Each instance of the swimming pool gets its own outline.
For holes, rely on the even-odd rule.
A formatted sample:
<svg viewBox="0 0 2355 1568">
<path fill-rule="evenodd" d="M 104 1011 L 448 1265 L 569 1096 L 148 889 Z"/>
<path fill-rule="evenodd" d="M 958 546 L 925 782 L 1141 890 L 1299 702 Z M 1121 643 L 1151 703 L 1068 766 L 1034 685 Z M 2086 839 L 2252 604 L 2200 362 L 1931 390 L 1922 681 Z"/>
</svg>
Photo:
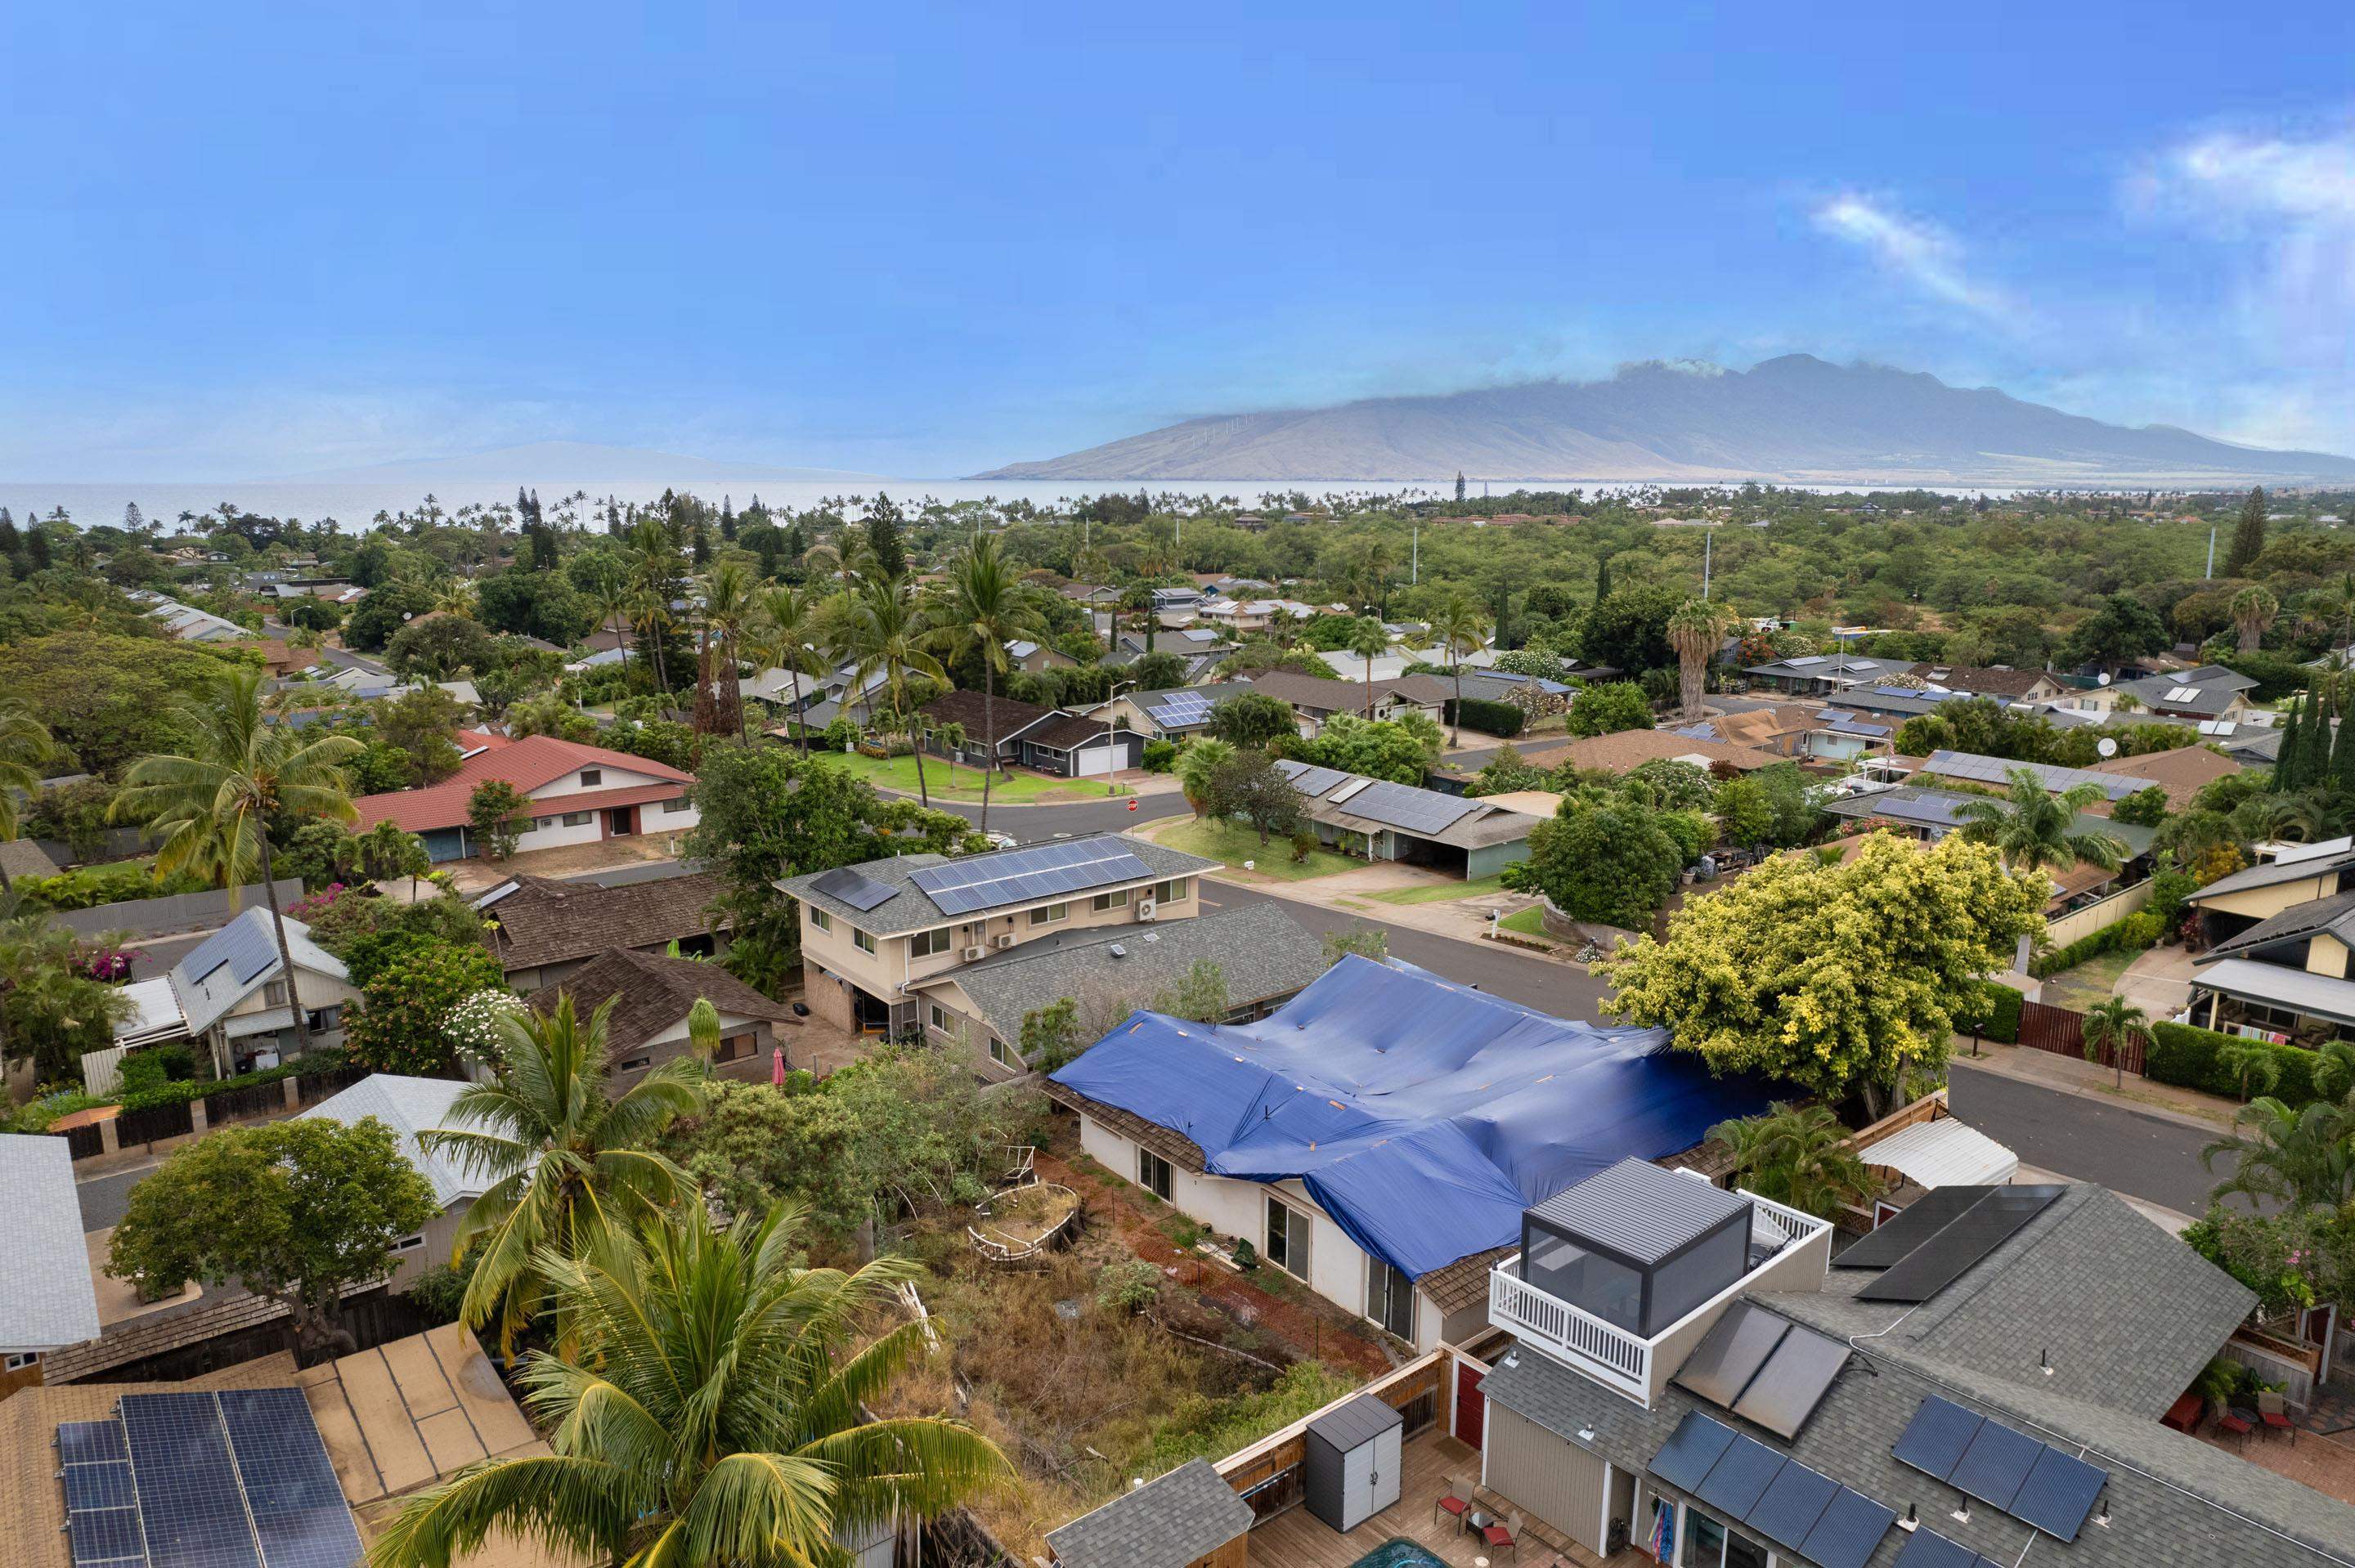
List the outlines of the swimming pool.
<svg viewBox="0 0 2355 1568">
<path fill-rule="evenodd" d="M 1395 1538 L 1379 1546 L 1357 1561 L 1352 1568 L 1447 1568 L 1444 1561 L 1409 1539 Z"/>
</svg>

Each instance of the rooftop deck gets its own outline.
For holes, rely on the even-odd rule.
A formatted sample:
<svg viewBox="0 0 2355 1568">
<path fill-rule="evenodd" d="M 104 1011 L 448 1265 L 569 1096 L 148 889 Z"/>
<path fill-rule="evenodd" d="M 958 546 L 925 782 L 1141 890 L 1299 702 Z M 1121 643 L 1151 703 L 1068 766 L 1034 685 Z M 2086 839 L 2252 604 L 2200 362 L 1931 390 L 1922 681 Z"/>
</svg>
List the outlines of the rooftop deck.
<svg viewBox="0 0 2355 1568">
<path fill-rule="evenodd" d="M 1435 1430 L 1412 1440 L 1404 1448 L 1401 1502 L 1346 1534 L 1336 1531 L 1301 1507 L 1295 1507 L 1252 1529 L 1248 1539 L 1251 1568 L 1348 1568 L 1382 1543 L 1400 1537 L 1414 1542 L 1454 1568 L 1470 1568 L 1476 1555 L 1498 1557 L 1457 1531 L 1455 1520 L 1441 1514 L 1434 1524 L 1435 1500 L 1446 1493 L 1451 1477 L 1470 1485 L 1480 1474 L 1479 1452 Z M 1556 1559 L 1578 1568 L 1595 1568 L 1604 1561 L 1540 1525 L 1529 1523 L 1518 1561 L 1533 1568 L 1543 1568 Z M 1649 1562 L 1645 1552 L 1630 1548 L 1607 1560 L 1612 1568 Z M 1476 1499 L 1511 1508 L 1510 1502 L 1484 1492 Z"/>
</svg>

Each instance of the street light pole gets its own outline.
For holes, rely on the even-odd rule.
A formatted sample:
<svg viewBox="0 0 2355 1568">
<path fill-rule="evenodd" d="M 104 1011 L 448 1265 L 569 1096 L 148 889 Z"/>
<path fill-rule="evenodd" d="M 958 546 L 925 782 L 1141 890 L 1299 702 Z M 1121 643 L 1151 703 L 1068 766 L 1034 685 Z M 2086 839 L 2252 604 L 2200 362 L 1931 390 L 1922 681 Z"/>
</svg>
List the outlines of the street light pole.
<svg viewBox="0 0 2355 1568">
<path fill-rule="evenodd" d="M 1111 785 L 1110 747 L 1114 732 L 1114 705 L 1123 689 L 1135 689 L 1140 683 L 1134 681 L 1124 683 L 1114 683 L 1109 690 L 1105 705 L 1106 718 L 1105 725 L 1107 749 L 1107 777 L 1109 792 Z"/>
</svg>

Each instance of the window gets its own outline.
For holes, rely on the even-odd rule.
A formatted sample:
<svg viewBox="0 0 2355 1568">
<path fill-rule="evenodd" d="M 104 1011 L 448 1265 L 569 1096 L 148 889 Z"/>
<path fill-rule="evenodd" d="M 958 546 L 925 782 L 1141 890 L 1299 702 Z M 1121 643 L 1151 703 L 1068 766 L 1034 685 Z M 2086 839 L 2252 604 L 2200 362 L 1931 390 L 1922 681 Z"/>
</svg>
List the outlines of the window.
<svg viewBox="0 0 2355 1568">
<path fill-rule="evenodd" d="M 1172 1168 L 1165 1159 L 1141 1147 L 1138 1150 L 1138 1183 L 1165 1201 L 1170 1197 L 1172 1182 Z"/>
<path fill-rule="evenodd" d="M 1412 1341 L 1414 1324 L 1414 1302 L 1412 1279 L 1383 1260 L 1368 1255 L 1368 1297 L 1365 1315 L 1399 1338 Z"/>
<path fill-rule="evenodd" d="M 687 812 L 693 809 L 690 801 L 685 796 L 657 802 L 659 813 L 664 814 L 676 814 Z"/>
<path fill-rule="evenodd" d="M 747 1059 L 753 1056 L 757 1042 L 754 1033 L 744 1033 L 722 1039 L 714 1050 L 714 1061 L 723 1063 Z"/>
<path fill-rule="evenodd" d="M 1068 914 L 1068 903 L 1057 903 L 1029 911 L 1029 924 L 1035 927 L 1059 922 L 1066 918 Z"/>
<path fill-rule="evenodd" d="M 587 825 L 591 821 L 593 813 L 589 811 L 565 812 L 560 820 L 565 827 L 576 827 Z"/>
<path fill-rule="evenodd" d="M 1694 1508 L 1687 1508 L 1688 1539 L 1682 1563 L 1691 1568 L 1768 1568 L 1768 1552 L 1764 1547 L 1732 1531 L 1728 1526 Z"/>
<path fill-rule="evenodd" d="M 27 1370 L 38 1364 L 40 1360 L 39 1351 L 10 1352 L 5 1358 L 4 1370 L 12 1372 Z"/>
<path fill-rule="evenodd" d="M 1125 906 L 1128 902 L 1129 895 L 1127 890 L 1124 889 L 1094 895 L 1092 899 L 1092 907 L 1094 911 L 1101 912 Z"/>
<path fill-rule="evenodd" d="M 425 1244 L 422 1234 L 415 1234 L 401 1238 L 391 1244 L 389 1250 L 393 1253 L 398 1254 L 421 1250 Z"/>
<path fill-rule="evenodd" d="M 1263 1254 L 1267 1261 L 1305 1280 L 1309 1277 L 1311 1218 L 1272 1196 L 1267 1199 L 1266 1232 Z"/>
<path fill-rule="evenodd" d="M 830 931 L 832 927 L 832 918 L 829 913 L 812 905 L 807 906 L 812 926 L 815 929 L 822 931 Z"/>
<path fill-rule="evenodd" d="M 991 1060 L 1001 1065 L 1013 1065 L 1009 1054 L 1003 1041 L 993 1035 L 988 1042 L 988 1050 Z"/>
<path fill-rule="evenodd" d="M 910 940 L 910 954 L 911 958 L 923 958 L 948 952 L 954 947 L 954 929 L 949 927 L 916 933 Z"/>
<path fill-rule="evenodd" d="M 853 928 L 853 936 L 854 945 L 862 951 L 871 954 L 877 951 L 876 939 L 873 935 L 862 929 Z"/>
<path fill-rule="evenodd" d="M 1156 902 L 1165 904 L 1183 901 L 1190 895 L 1191 879 L 1182 877 L 1157 884 L 1153 893 Z"/>
<path fill-rule="evenodd" d="M 950 1028 L 948 1015 L 944 1008 L 936 1002 L 929 1004 L 928 1012 L 930 1024 L 932 1029 L 946 1033 Z"/>
<path fill-rule="evenodd" d="M 288 1000 L 288 993 L 285 982 L 282 980 L 272 980 L 266 983 L 263 989 L 265 1004 L 272 1006 L 284 1005 Z"/>
<path fill-rule="evenodd" d="M 582 788 L 594 788 L 602 783 L 602 768 L 582 768 L 581 775 L 581 784 Z"/>
<path fill-rule="evenodd" d="M 555 817 L 536 817 L 531 820 L 530 831 L 535 832 L 544 831 L 556 824 L 559 819 Z"/>
<path fill-rule="evenodd" d="M 618 1070 L 624 1072 L 645 1069 L 651 1066 L 651 1054 L 645 1054 L 623 1060 L 618 1065 Z"/>
</svg>

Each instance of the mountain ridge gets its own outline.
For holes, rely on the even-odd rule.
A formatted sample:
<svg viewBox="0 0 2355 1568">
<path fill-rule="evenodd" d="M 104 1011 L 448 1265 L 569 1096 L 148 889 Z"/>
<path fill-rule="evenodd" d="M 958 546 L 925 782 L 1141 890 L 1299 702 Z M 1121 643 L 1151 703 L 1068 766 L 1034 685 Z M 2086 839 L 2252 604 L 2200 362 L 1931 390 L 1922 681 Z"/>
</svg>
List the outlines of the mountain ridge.
<svg viewBox="0 0 2355 1568">
<path fill-rule="evenodd" d="M 1623 366 L 1608 380 L 1531 382 L 1443 395 L 1380 397 L 1333 406 L 1204 416 L 1055 458 L 1007 465 L 971 477 L 980 480 L 1428 481 L 1461 472 L 1491 481 L 1678 481 L 2037 485 L 2355 481 L 2355 459 L 2320 452 L 2280 451 L 2222 441 L 2174 426 L 2122 427 L 2016 398 L 1996 387 L 1952 387 L 1930 373 L 1873 365 L 1835 366 L 1809 355 L 1784 355 L 1742 370 L 1648 360 Z"/>
</svg>

